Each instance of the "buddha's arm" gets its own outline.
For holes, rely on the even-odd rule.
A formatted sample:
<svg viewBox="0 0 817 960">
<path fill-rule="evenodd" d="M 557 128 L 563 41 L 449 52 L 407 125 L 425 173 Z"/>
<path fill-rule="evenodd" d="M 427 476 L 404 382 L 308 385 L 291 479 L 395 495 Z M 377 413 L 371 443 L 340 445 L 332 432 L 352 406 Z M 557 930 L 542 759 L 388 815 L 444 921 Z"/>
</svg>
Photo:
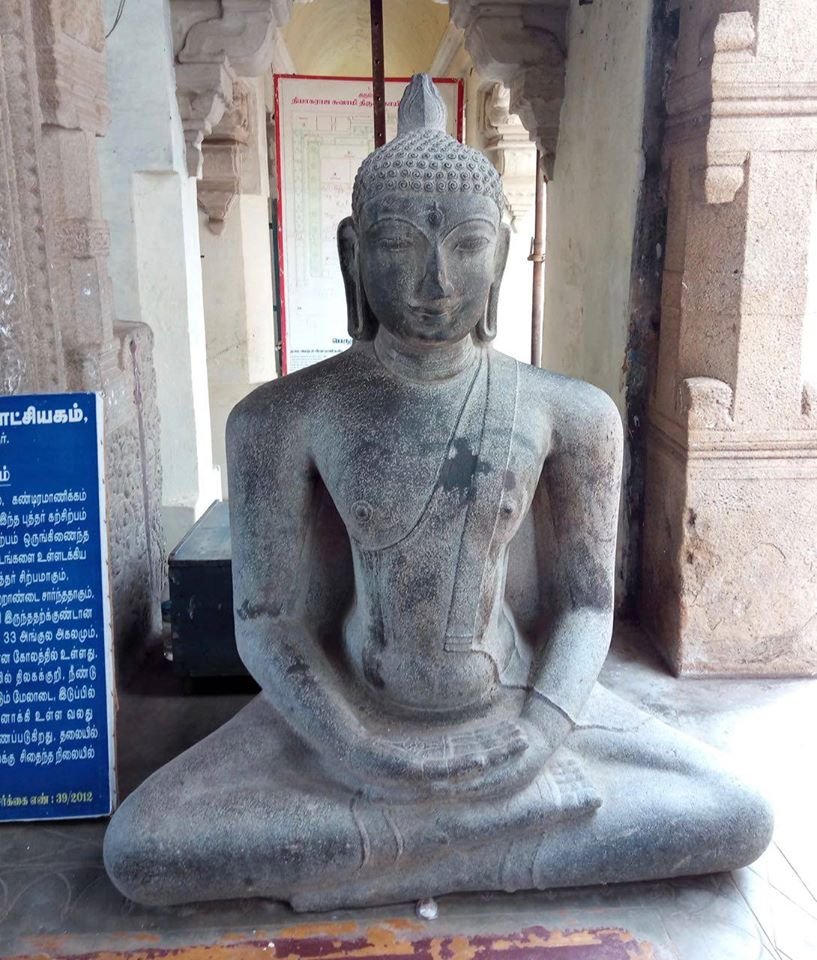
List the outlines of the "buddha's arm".
<svg viewBox="0 0 817 960">
<path fill-rule="evenodd" d="M 539 495 L 548 496 L 555 534 L 556 560 L 550 600 L 553 612 L 548 636 L 543 638 L 531 677 L 531 689 L 523 714 L 543 732 L 553 750 L 570 730 L 596 681 L 610 645 L 613 617 L 616 538 L 623 444 L 621 420 L 613 401 L 599 390 L 568 380 L 554 406 L 553 438 L 540 483 Z"/>
<path fill-rule="evenodd" d="M 266 394 L 254 393 L 235 408 L 228 421 L 227 436 L 236 643 L 247 668 L 296 731 L 311 743 L 321 743 L 342 753 L 358 732 L 359 722 L 325 656 L 303 624 L 304 591 L 308 581 L 309 529 L 314 509 L 316 477 L 298 419 L 286 402 L 270 403 L 270 389 Z"/>
<path fill-rule="evenodd" d="M 439 784 L 439 793 L 454 796 L 479 798 L 518 790 L 537 775 L 571 729 L 597 678 L 609 646 L 612 625 L 616 535 L 622 452 L 622 429 L 618 412 L 609 397 L 589 385 L 554 377 L 553 395 L 544 398 L 552 413 L 552 441 L 533 504 L 534 521 L 539 536 L 548 538 L 555 534 L 557 559 L 551 600 L 552 615 L 548 631 L 537 648 L 520 720 L 528 749 L 514 756 L 510 764 L 489 768 L 470 779 L 453 784 Z M 545 518 L 552 512 L 553 535 Z M 542 403 L 543 397 L 531 397 L 531 402 Z"/>
</svg>

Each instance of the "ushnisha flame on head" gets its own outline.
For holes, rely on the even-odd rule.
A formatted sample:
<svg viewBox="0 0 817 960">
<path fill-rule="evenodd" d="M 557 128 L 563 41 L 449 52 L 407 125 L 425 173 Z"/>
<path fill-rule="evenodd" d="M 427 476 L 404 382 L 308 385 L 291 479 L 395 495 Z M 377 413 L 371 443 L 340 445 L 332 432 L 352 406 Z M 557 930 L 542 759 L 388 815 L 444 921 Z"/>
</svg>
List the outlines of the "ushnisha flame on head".
<svg viewBox="0 0 817 960">
<path fill-rule="evenodd" d="M 363 205 L 374 197 L 387 192 L 415 196 L 434 194 L 471 193 L 482 194 L 494 200 L 501 214 L 503 207 L 503 196 L 499 174 L 483 154 L 460 143 L 446 132 L 446 108 L 429 74 L 416 74 L 412 78 L 400 102 L 398 113 L 398 132 L 395 138 L 369 155 L 360 166 L 353 187 L 352 206 L 354 219 L 358 221 Z"/>
</svg>

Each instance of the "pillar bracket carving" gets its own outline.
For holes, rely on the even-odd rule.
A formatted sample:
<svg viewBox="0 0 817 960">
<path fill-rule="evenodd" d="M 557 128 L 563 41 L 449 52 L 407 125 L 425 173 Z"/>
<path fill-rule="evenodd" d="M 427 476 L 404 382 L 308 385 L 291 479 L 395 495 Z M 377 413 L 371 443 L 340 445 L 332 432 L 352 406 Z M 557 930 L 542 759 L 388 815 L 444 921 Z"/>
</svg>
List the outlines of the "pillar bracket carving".
<svg viewBox="0 0 817 960">
<path fill-rule="evenodd" d="M 240 76 L 249 77 L 259 76 L 269 69 L 276 46 L 278 28 L 288 20 L 293 0 L 171 0 L 178 99 L 186 142 L 188 174 L 200 177 L 203 169 L 202 142 L 211 134 L 233 102 L 235 78 Z"/>
<path fill-rule="evenodd" d="M 552 177 L 564 88 L 569 0 L 471 0 L 450 0 L 452 21 L 465 32 L 465 45 L 481 75 L 504 84 L 510 90 L 509 111 L 518 115 L 543 155 L 543 165 L 547 176 Z"/>
<path fill-rule="evenodd" d="M 489 156 L 502 177 L 503 189 L 509 214 L 514 223 L 523 217 L 533 206 L 535 177 L 535 145 L 519 117 L 510 111 L 510 90 L 501 83 L 494 83 L 486 90 L 481 109 L 481 132 L 484 150 Z"/>
<path fill-rule="evenodd" d="M 219 122 L 228 106 L 232 103 L 235 75 L 226 63 L 176 64 L 177 97 L 185 137 L 187 173 L 191 176 L 200 177 L 202 173 L 202 142 Z"/>
<path fill-rule="evenodd" d="M 213 233 L 219 234 L 223 229 L 225 219 L 235 197 L 239 193 L 243 150 L 249 139 L 249 92 L 243 84 L 236 82 L 233 87 L 233 101 L 211 133 L 202 143 L 203 163 L 202 175 L 198 183 L 198 204 L 208 217 L 208 226 Z"/>
</svg>

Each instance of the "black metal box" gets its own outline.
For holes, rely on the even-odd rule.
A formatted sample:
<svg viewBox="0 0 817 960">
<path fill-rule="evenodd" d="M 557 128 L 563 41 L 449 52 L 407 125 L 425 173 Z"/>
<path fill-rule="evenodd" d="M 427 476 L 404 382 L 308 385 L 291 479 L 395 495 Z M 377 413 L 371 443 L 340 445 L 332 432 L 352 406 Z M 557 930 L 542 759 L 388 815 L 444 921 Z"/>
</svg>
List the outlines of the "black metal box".
<svg viewBox="0 0 817 960">
<path fill-rule="evenodd" d="M 175 672 L 189 678 L 204 677 L 245 676 L 247 672 L 237 653 L 234 628 L 231 565 L 231 551 L 228 502 L 215 501 L 171 553 L 168 560 L 170 593 L 172 651 Z"/>
</svg>

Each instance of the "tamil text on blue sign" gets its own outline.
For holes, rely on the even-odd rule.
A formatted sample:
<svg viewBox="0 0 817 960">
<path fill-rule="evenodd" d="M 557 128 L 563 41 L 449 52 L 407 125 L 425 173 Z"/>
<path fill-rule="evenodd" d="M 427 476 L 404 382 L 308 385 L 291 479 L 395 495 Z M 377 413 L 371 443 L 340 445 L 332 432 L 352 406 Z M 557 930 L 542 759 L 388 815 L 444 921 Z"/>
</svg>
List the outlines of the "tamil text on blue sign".
<svg viewBox="0 0 817 960">
<path fill-rule="evenodd" d="M 96 816 L 110 813 L 114 802 L 113 755 L 113 687 L 100 398 L 92 393 L 0 397 L 0 821 Z"/>
</svg>

